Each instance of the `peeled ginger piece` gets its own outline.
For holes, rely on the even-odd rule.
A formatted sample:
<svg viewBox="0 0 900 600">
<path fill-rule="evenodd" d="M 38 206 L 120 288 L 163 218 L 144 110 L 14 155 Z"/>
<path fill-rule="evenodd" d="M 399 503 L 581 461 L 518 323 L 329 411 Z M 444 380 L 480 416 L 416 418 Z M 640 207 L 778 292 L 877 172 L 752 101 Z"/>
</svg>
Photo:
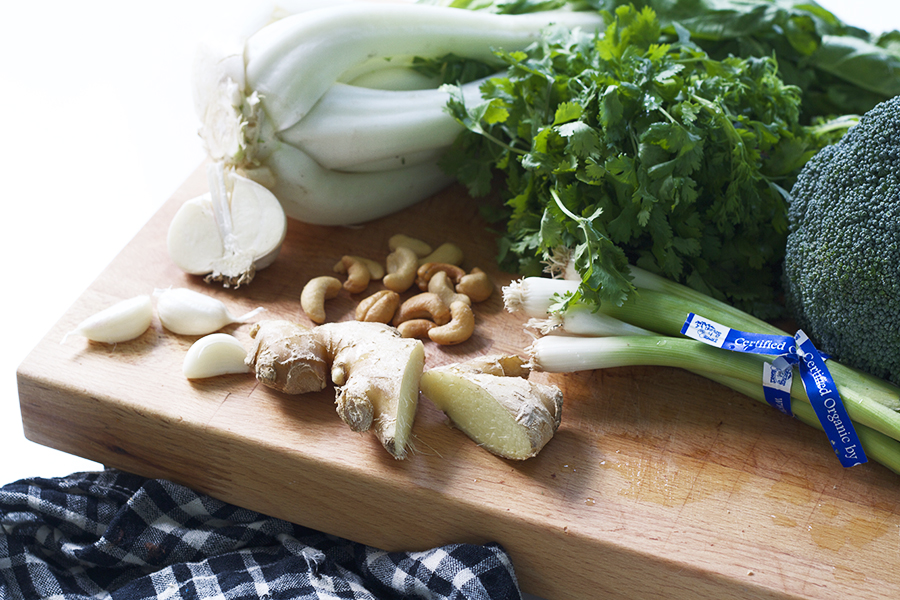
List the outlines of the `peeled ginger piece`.
<svg viewBox="0 0 900 600">
<path fill-rule="evenodd" d="M 470 361 L 431 369 L 422 374 L 420 388 L 424 395 L 446 414 L 453 424 L 486 450 L 503 458 L 522 460 L 536 456 L 555 433 L 560 423 L 563 400 L 562 392 L 556 387 L 528 381 L 529 370 L 518 356 L 498 356 L 478 357 Z"/>
</svg>

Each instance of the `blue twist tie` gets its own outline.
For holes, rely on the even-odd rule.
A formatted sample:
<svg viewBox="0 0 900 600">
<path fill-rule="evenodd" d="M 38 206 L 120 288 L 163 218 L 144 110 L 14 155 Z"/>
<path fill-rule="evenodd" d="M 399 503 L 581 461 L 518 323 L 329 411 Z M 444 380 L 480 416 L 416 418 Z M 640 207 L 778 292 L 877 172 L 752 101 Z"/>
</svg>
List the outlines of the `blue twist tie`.
<svg viewBox="0 0 900 600">
<path fill-rule="evenodd" d="M 792 415 L 790 390 L 793 376 L 793 367 L 797 366 L 811 405 L 832 445 L 833 450 L 844 467 L 850 467 L 867 462 L 867 458 L 838 392 L 834 381 L 825 363 L 827 357 L 817 350 L 804 332 L 799 331 L 793 336 L 761 334 L 738 331 L 690 312 L 681 330 L 683 335 L 715 347 L 733 351 L 775 356 L 772 362 L 764 362 L 763 377 L 764 397 L 769 404 L 787 415 Z"/>
</svg>

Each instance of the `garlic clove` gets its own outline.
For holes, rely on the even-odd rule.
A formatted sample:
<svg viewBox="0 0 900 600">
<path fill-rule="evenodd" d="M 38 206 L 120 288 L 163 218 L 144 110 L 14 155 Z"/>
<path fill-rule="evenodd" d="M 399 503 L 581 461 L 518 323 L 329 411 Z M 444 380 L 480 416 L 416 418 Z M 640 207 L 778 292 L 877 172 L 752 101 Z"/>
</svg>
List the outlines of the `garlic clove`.
<svg viewBox="0 0 900 600">
<path fill-rule="evenodd" d="M 163 290 L 156 290 L 157 304 L 157 313 L 162 324 L 166 329 L 174 333 L 184 335 L 203 335 L 210 334 L 229 324 L 246 322 L 264 309 L 260 307 L 241 316 L 234 317 L 222 301 L 202 293 L 185 288 L 168 288 Z"/>
<path fill-rule="evenodd" d="M 192 344 L 185 356 L 183 363 L 183 375 L 189 379 L 199 379 L 231 374 L 250 373 L 251 369 L 245 362 L 247 354 L 240 341 L 228 334 L 222 333 L 215 333 L 203 337 Z"/>
<path fill-rule="evenodd" d="M 113 344 L 134 339 L 141 335 L 150 327 L 152 320 L 152 303 L 149 295 L 141 295 L 130 299 L 123 300 L 85 319 L 73 330 L 66 334 L 62 341 L 65 342 L 69 335 L 80 335 L 92 341 Z"/>
<path fill-rule="evenodd" d="M 167 244 L 169 255 L 178 267 L 190 275 L 207 275 L 207 280 L 220 281 L 227 287 L 236 287 L 250 282 L 257 270 L 270 266 L 277 256 L 287 234 L 287 219 L 279 201 L 267 188 L 224 167 L 221 162 L 209 166 L 210 192 L 187 201 L 176 213 L 168 229 Z"/>
</svg>

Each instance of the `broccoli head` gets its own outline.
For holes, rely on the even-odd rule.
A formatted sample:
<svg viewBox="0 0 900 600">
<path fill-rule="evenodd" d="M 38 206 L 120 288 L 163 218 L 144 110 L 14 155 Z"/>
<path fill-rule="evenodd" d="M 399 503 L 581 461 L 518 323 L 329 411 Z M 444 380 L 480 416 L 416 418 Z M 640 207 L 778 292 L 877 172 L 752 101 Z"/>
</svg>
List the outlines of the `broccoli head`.
<svg viewBox="0 0 900 600">
<path fill-rule="evenodd" d="M 784 268 L 784 285 L 787 307 L 799 325 L 821 350 L 844 364 L 900 384 L 900 95 L 873 107 L 836 143 L 821 150 L 805 165 L 791 191 L 788 211 L 789 227 Z"/>
</svg>

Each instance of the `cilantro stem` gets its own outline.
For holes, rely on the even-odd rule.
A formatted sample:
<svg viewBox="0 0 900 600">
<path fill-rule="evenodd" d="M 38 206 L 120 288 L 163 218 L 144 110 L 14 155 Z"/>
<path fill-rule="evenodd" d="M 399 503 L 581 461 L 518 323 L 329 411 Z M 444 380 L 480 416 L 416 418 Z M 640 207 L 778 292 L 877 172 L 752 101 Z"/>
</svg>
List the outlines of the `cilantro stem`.
<svg viewBox="0 0 900 600">
<path fill-rule="evenodd" d="M 683 125 L 674 118 L 664 107 L 660 106 L 657 110 L 663 114 L 672 124 L 679 125 L 683 130 Z"/>
<path fill-rule="evenodd" d="M 576 215 L 569 210 L 563 203 L 556 189 L 550 188 L 550 193 L 556 204 L 564 214 L 574 221 L 575 221 L 581 224 L 583 217 Z"/>
<path fill-rule="evenodd" d="M 496 137 L 483 128 L 479 128 L 478 132 L 484 137 L 494 143 L 511 153 L 522 155 L 526 155 L 529 151 L 516 148 Z"/>
<path fill-rule="evenodd" d="M 728 136 L 739 150 L 742 161 L 749 162 L 746 151 L 746 147 L 740 135 L 734 126 L 731 115 L 726 108 L 717 102 L 713 102 L 696 94 L 692 94 L 691 98 L 704 107 L 711 111 L 719 121 L 723 125 Z"/>
</svg>

